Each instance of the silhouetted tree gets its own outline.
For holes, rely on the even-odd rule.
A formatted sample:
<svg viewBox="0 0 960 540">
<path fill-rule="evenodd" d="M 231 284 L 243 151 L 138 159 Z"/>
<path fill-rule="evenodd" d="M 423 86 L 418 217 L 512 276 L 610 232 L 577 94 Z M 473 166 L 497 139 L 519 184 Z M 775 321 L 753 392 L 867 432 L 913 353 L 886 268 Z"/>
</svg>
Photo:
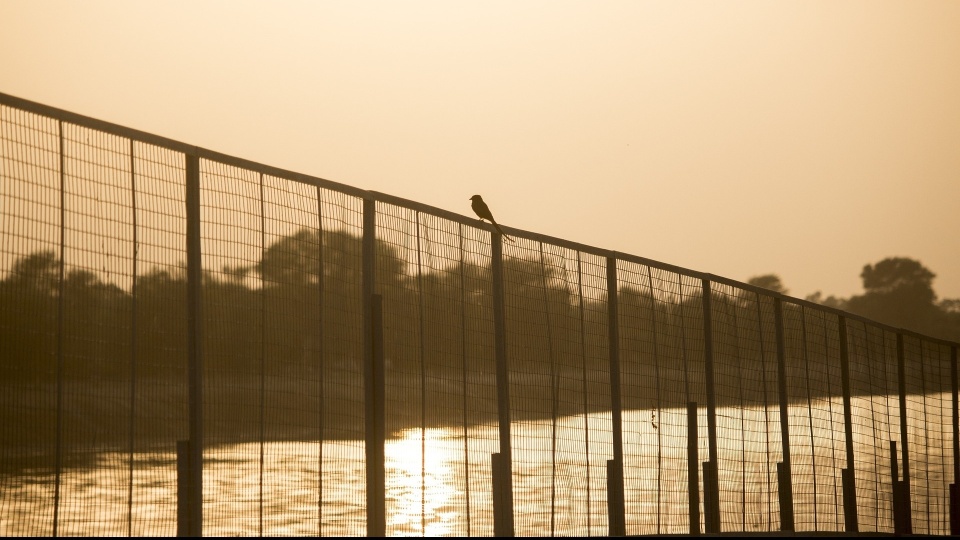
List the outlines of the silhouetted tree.
<svg viewBox="0 0 960 540">
<path fill-rule="evenodd" d="M 846 310 L 846 300 L 832 295 L 825 298 L 824 299 L 822 291 L 817 291 L 806 296 L 806 300 L 826 306 L 838 309 Z"/>
<path fill-rule="evenodd" d="M 866 264 L 861 274 L 865 291 L 863 295 L 851 297 L 846 304 L 850 311 L 896 327 L 900 327 L 922 332 L 938 326 L 938 320 L 942 314 L 935 304 L 936 296 L 932 287 L 932 280 L 936 275 L 914 259 L 896 257 L 884 259 L 875 265 Z"/>
<path fill-rule="evenodd" d="M 0 363 L 0 379 L 31 379 L 50 378 L 55 375 L 56 365 L 59 276 L 59 260 L 53 251 L 42 251 L 25 256 L 14 263 L 8 278 L 0 282 Z"/>
<path fill-rule="evenodd" d="M 783 284 L 780 277 L 775 274 L 766 274 L 749 278 L 748 284 L 767 289 L 785 295 L 789 292 Z"/>
</svg>

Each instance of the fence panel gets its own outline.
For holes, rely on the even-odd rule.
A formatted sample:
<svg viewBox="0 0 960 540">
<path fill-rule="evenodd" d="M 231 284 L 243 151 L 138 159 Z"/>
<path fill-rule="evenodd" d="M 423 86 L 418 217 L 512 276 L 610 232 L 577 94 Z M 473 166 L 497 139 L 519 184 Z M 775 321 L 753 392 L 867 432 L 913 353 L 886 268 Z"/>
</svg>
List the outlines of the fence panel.
<svg viewBox="0 0 960 540">
<path fill-rule="evenodd" d="M 714 362 L 718 404 L 717 435 L 720 447 L 719 468 L 722 508 L 722 530 L 753 531 L 777 531 L 780 527 L 776 463 L 783 461 L 780 432 L 775 335 L 772 302 L 767 301 L 765 311 L 760 296 L 754 292 L 716 283 L 713 287 Z"/>
<path fill-rule="evenodd" d="M 134 314 L 134 381 L 133 396 L 134 422 L 131 458 L 133 473 L 130 483 L 131 535 L 174 535 L 177 511 L 175 501 L 165 495 L 174 491 L 176 484 L 176 441 L 186 439 L 188 410 L 187 383 L 183 375 L 187 371 L 185 277 L 183 265 L 186 259 L 186 218 L 183 203 L 186 181 L 182 154 L 152 145 L 133 142 L 134 162 L 135 221 L 134 282 L 130 285 Z M 159 493 L 146 487 L 164 486 Z"/>
<path fill-rule="evenodd" d="M 385 532 L 392 535 L 493 535 L 495 507 L 509 509 L 494 492 L 493 453 L 510 460 L 513 515 L 498 523 L 520 535 L 608 535 L 622 518 L 628 534 L 688 534 L 691 530 L 770 533 L 792 526 L 781 497 L 791 496 L 796 531 L 835 532 L 845 529 L 844 474 L 856 480 L 856 518 L 862 532 L 912 532 L 948 535 L 956 412 L 950 386 L 952 343 L 906 332 L 733 281 L 519 230 L 511 241 L 473 220 L 425 205 L 248 162 L 0 94 L 0 533 L 4 535 L 174 535 L 179 529 L 177 442 L 203 432 L 203 533 L 221 535 L 348 536 L 383 530 L 372 508 L 386 508 Z M 382 298 L 384 373 L 385 407 L 386 443 L 367 438 L 366 361 L 378 326 L 363 318 L 373 293 Z M 202 403 L 191 406 L 188 306 L 202 307 Z M 188 303 L 187 222 L 201 233 L 202 304 Z M 625 515 L 609 515 L 607 490 L 622 449 Z M 367 492 L 367 457 L 383 452 L 386 476 L 383 502 L 375 480 Z M 199 170 L 199 218 L 187 211 L 187 185 Z M 895 520 L 894 499 L 907 502 Z M 617 395 L 623 410 L 610 411 Z"/>
<path fill-rule="evenodd" d="M 842 487 L 841 471 L 845 464 L 844 429 L 839 352 L 836 315 L 796 304 L 784 304 L 784 324 L 787 358 L 787 390 L 791 403 L 789 419 L 796 531 L 843 531 Z"/>
<path fill-rule="evenodd" d="M 913 532 L 917 534 L 949 534 L 949 494 L 948 489 L 953 463 L 950 451 L 952 436 L 951 422 L 950 367 L 949 349 L 918 337 L 904 336 L 904 358 L 907 420 L 908 432 L 910 497 Z"/>
<path fill-rule="evenodd" d="M 878 327 L 857 321 L 849 321 L 848 326 L 850 383 L 852 397 L 851 402 L 854 442 L 856 450 L 854 457 L 857 486 L 857 508 L 860 531 L 890 533 L 894 532 L 892 486 L 889 465 L 889 441 L 899 441 L 898 389 L 896 359 L 888 353 L 884 343 L 884 331 Z"/>
<path fill-rule="evenodd" d="M 0 396 L 0 490 L 4 495 L 0 499 L 0 533 L 6 536 L 49 535 L 53 533 L 54 499 L 57 493 L 54 476 L 59 468 L 55 453 L 58 443 L 58 327 L 61 247 L 61 176 L 59 123 L 55 120 L 4 105 L 0 107 L 0 224 L 3 234 L 0 243 L 0 277 L 0 346 L 3 352 L 1 368 L 3 389 Z"/>
<path fill-rule="evenodd" d="M 318 447 L 318 518 L 321 535 L 352 536 L 366 534 L 366 484 L 362 480 L 344 481 L 361 478 L 366 466 L 363 437 L 365 421 L 364 410 L 362 296 L 362 198 L 319 187 L 315 190 L 319 207 L 320 251 L 317 257 L 321 270 L 318 274 L 321 306 L 317 340 L 320 348 L 320 416 L 322 438 Z"/>
<path fill-rule="evenodd" d="M 264 371 L 266 362 L 264 340 L 264 290 L 262 279 L 251 271 L 264 252 L 263 209 L 261 202 L 261 177 L 257 172 L 207 160 L 200 160 L 201 228 L 204 279 L 202 312 L 204 333 L 203 353 L 204 437 L 204 460 L 216 465 L 207 466 L 204 476 L 204 529 L 208 534 L 223 535 L 261 534 L 262 529 L 262 470 L 264 414 Z"/>
<path fill-rule="evenodd" d="M 624 474 L 628 534 L 679 534 L 689 532 L 689 472 L 687 458 L 687 402 L 698 402 L 698 447 L 703 461 L 707 459 L 707 403 L 704 379 L 703 325 L 700 281 L 681 274 L 630 262 L 621 262 L 619 304 L 622 379 L 623 383 Z"/>
</svg>

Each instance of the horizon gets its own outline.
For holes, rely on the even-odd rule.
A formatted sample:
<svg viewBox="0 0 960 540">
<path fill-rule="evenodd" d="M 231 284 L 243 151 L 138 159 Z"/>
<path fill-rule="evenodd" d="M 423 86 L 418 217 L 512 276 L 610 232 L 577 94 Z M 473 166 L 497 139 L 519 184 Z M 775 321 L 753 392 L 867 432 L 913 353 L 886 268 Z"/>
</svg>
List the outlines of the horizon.
<svg viewBox="0 0 960 540">
<path fill-rule="evenodd" d="M 367 8 L 348 4 L 254 4 L 170 3 L 161 7 L 127 3 L 7 2 L 0 7 L 11 29 L 0 37 L 0 61 L 6 68 L 0 92 L 257 162 L 411 200 L 471 217 L 468 196 L 481 193 L 500 224 L 743 281 L 765 274 L 778 274 L 791 296 L 803 298 L 815 292 L 845 298 L 862 293 L 861 268 L 891 256 L 915 258 L 934 273 L 937 298 L 960 298 L 960 214 L 953 209 L 960 196 L 960 101 L 960 37 L 953 30 L 960 21 L 960 5 L 937 3 L 731 3 L 486 4 L 482 7 L 423 2 Z M 176 41 L 169 39 L 168 28 L 179 28 Z"/>
</svg>

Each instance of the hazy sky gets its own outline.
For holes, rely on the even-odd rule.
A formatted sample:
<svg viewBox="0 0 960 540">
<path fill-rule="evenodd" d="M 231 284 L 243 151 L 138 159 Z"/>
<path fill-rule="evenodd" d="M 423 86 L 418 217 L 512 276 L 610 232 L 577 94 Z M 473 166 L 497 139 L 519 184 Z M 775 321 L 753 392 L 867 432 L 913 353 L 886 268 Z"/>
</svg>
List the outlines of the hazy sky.
<svg viewBox="0 0 960 540">
<path fill-rule="evenodd" d="M 82 1 L 0 0 L 0 91 L 259 162 L 407 198 L 471 216 L 469 196 L 480 192 L 503 224 L 739 279 L 765 273 L 779 273 L 792 295 L 802 297 L 817 290 L 845 297 L 861 292 L 860 270 L 890 255 L 917 258 L 938 275 L 933 286 L 941 298 L 960 295 L 960 1 L 563 2 L 559 1 L 406 2 Z"/>
</svg>

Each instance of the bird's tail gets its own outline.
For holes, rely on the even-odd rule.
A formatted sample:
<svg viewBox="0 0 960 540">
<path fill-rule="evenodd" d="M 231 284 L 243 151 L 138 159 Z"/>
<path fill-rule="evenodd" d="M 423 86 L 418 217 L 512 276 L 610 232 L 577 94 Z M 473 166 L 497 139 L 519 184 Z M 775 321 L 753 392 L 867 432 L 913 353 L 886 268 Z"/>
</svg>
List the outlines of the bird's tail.
<svg viewBox="0 0 960 540">
<path fill-rule="evenodd" d="M 494 221 L 490 222 L 492 223 L 502 237 L 511 242 L 515 241 L 510 237 L 504 233 L 500 226 Z"/>
</svg>

